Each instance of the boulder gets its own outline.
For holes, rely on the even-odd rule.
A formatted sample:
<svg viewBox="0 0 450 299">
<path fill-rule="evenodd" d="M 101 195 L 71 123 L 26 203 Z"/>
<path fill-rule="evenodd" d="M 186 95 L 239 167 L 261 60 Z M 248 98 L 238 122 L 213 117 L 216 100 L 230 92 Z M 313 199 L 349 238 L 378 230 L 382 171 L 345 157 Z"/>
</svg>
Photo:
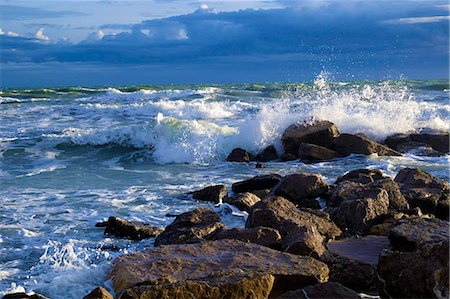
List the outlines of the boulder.
<svg viewBox="0 0 450 299">
<path fill-rule="evenodd" d="M 384 177 L 383 173 L 381 170 L 377 169 L 355 169 L 339 177 L 338 178 L 335 183 L 336 185 L 344 181 L 351 181 L 356 183 L 360 183 L 364 184 L 373 182 L 377 180 L 385 178 Z"/>
<path fill-rule="evenodd" d="M 214 236 L 214 240 L 225 239 L 232 239 L 239 240 L 245 242 L 249 242 L 265 246 L 276 249 L 279 249 L 281 244 L 281 236 L 278 230 L 272 228 L 264 227 L 257 227 L 253 228 L 235 228 L 221 231 Z"/>
<path fill-rule="evenodd" d="M 48 298 L 42 295 L 36 293 L 34 294 L 29 295 L 23 292 L 15 292 L 17 293 L 12 293 L 6 294 L 1 298 L 4 299 L 48 299 Z"/>
<path fill-rule="evenodd" d="M 285 293 L 276 298 L 278 299 L 332 299 L 359 299 L 363 298 L 356 293 L 356 292 L 336 282 L 328 282 L 324 283 L 320 283 L 313 286 L 309 286 L 305 288 Z"/>
<path fill-rule="evenodd" d="M 245 193 L 239 193 L 228 196 L 223 199 L 224 202 L 235 206 L 239 209 L 243 211 L 249 212 L 252 206 L 261 200 L 259 197 L 252 193 L 248 192 L 243 192 Z"/>
<path fill-rule="evenodd" d="M 296 155 L 289 153 L 285 153 L 280 156 L 280 160 L 283 162 L 285 162 L 297 160 L 297 155 Z"/>
<path fill-rule="evenodd" d="M 331 220 L 321 217 L 315 214 L 304 211 L 298 210 L 294 204 L 285 198 L 278 196 L 273 196 L 259 202 L 252 207 L 246 222 L 246 227 L 256 227 L 261 226 L 270 227 L 278 230 L 283 237 L 287 236 L 290 233 L 309 226 L 314 226 L 321 235 L 325 237 L 325 240 L 333 239 L 340 236 L 342 232 Z"/>
<path fill-rule="evenodd" d="M 267 189 L 271 189 L 279 183 L 281 179 L 281 176 L 277 174 L 270 174 L 268 175 L 259 175 L 249 179 L 232 184 L 232 189 L 234 193 L 253 192 L 251 191 L 258 190 Z"/>
<path fill-rule="evenodd" d="M 277 160 L 279 157 L 277 153 L 276 148 L 272 145 L 270 145 L 263 150 L 255 157 L 255 161 L 264 162 L 272 161 L 273 160 Z"/>
<path fill-rule="evenodd" d="M 404 211 L 409 210 L 410 208 L 409 204 L 406 199 L 401 192 L 399 187 L 397 183 L 390 178 L 386 177 L 387 178 L 380 179 L 366 185 L 371 188 L 380 188 L 384 190 L 388 193 L 389 203 L 389 210 Z"/>
<path fill-rule="evenodd" d="M 297 123 L 290 126 L 286 129 L 282 136 L 282 142 L 284 147 L 285 153 L 291 154 L 295 156 L 298 154 L 298 150 L 301 143 L 308 143 L 323 146 L 328 148 L 333 145 L 334 139 L 339 135 L 339 131 L 335 124 L 328 121 L 315 121 L 311 123 Z"/>
<path fill-rule="evenodd" d="M 313 144 L 307 143 L 300 143 L 298 150 L 298 156 L 302 162 L 316 162 L 325 161 L 343 156 L 337 152 L 336 152 L 325 147 Z"/>
<path fill-rule="evenodd" d="M 83 297 L 83 299 L 113 299 L 113 297 L 107 290 L 100 286 L 91 291 L 90 293 Z"/>
<path fill-rule="evenodd" d="M 435 130 L 430 130 L 428 129 L 418 133 L 406 134 L 395 134 L 386 138 L 384 142 L 385 144 L 394 149 L 400 151 L 413 148 L 413 147 L 426 146 L 430 147 L 441 154 L 449 153 L 449 133 L 447 132 Z"/>
<path fill-rule="evenodd" d="M 358 154 L 368 155 L 376 153 L 381 156 L 400 156 L 402 154 L 386 146 L 374 141 L 367 138 L 361 135 L 342 134 L 335 139 L 335 150 L 343 155 Z"/>
<path fill-rule="evenodd" d="M 224 224 L 221 221 L 220 216 L 211 209 L 207 208 L 199 208 L 192 211 L 181 214 L 175 218 L 172 224 L 168 225 L 165 229 L 155 240 L 155 246 L 171 244 L 195 243 L 211 237 L 220 231 L 226 228 Z"/>
<path fill-rule="evenodd" d="M 223 198 L 228 195 L 226 185 L 215 185 L 213 186 L 209 186 L 197 191 L 190 192 L 189 194 L 191 194 L 193 199 L 204 201 L 211 201 L 217 203 L 221 203 Z"/>
<path fill-rule="evenodd" d="M 389 241 L 387 237 L 369 236 L 360 238 L 350 238 L 334 241 L 330 241 L 327 245 L 328 251 L 322 256 L 321 260 L 327 263 L 330 269 L 330 281 L 338 282 L 345 286 L 360 292 L 376 294 L 380 283 L 377 273 L 378 258 L 384 249 L 389 248 Z"/>
<path fill-rule="evenodd" d="M 249 162 L 254 160 L 252 155 L 245 150 L 240 148 L 236 148 L 232 150 L 232 152 L 228 155 L 227 160 L 227 161 L 232 162 Z"/>
<path fill-rule="evenodd" d="M 133 240 L 140 240 L 148 238 L 155 237 L 162 233 L 163 228 L 150 226 L 150 225 L 145 223 L 134 221 L 129 221 L 118 217 L 110 216 L 106 222 L 101 222 L 96 224 L 96 227 L 105 227 L 104 234 L 106 235 L 110 235 L 121 238 L 127 238 Z"/>
<path fill-rule="evenodd" d="M 163 298 L 157 295 L 165 294 L 165 298 L 172 298 L 179 295 L 183 298 L 239 298 L 252 292 L 266 298 L 268 294 L 273 295 L 300 288 L 328 280 L 328 267 L 323 263 L 312 258 L 283 253 L 261 245 L 226 239 L 225 240 L 209 241 L 193 244 L 170 245 L 149 249 L 144 252 L 121 256 L 114 261 L 112 270 L 108 277 L 112 278 L 114 290 L 118 293 L 134 286 L 133 294 L 140 294 L 138 290 L 142 283 L 145 292 L 152 291 L 153 287 L 148 285 L 158 285 L 159 294 L 154 295 L 136 296 L 132 298 Z M 198 293 L 195 289 L 204 288 L 199 286 L 188 286 L 192 282 L 204 286 L 205 290 Z M 204 295 L 210 293 L 214 287 L 220 288 L 210 295 Z M 267 274 L 274 277 L 271 284 Z M 248 284 L 242 282 L 250 279 L 250 290 Z M 194 292 L 192 297 L 185 295 Z"/>
<path fill-rule="evenodd" d="M 395 178 L 395 182 L 399 184 L 401 192 L 408 202 L 411 207 L 419 207 L 425 214 L 433 214 L 442 219 L 448 219 L 449 215 L 449 184 L 445 181 L 435 177 L 428 173 L 419 169 L 409 168 L 401 169 Z"/>
<path fill-rule="evenodd" d="M 409 152 L 415 154 L 413 155 L 422 156 L 439 156 L 443 154 L 435 150 L 430 146 L 424 143 L 420 142 L 407 142 L 401 144 L 397 146 L 397 151 L 401 152 L 402 153 L 407 153 Z"/>
<path fill-rule="evenodd" d="M 284 197 L 289 200 L 297 204 L 301 207 L 312 208 L 320 208 L 319 203 L 314 199 L 327 192 L 329 187 L 327 183 L 323 179 L 323 178 L 317 175 L 300 173 L 301 174 L 295 174 L 289 175 L 283 178 L 280 182 L 273 190 L 274 194 Z"/>
<path fill-rule="evenodd" d="M 270 194 L 271 190 L 272 189 L 263 189 L 259 190 L 254 190 L 249 193 L 251 193 L 255 195 L 261 199 L 263 199 Z"/>
<path fill-rule="evenodd" d="M 301 255 L 311 256 L 317 258 L 321 257 L 326 250 L 324 244 L 324 238 L 318 231 L 314 226 L 305 226 L 288 234 L 284 237 L 281 245 L 283 250 L 290 253 Z"/>
<path fill-rule="evenodd" d="M 378 270 L 380 275 L 384 281 L 381 291 L 383 296 L 388 296 L 392 298 L 449 298 L 449 243 L 448 222 L 437 219 L 411 218 L 396 227 L 392 229 L 389 239 L 393 248 L 384 250 L 380 256 Z"/>
</svg>

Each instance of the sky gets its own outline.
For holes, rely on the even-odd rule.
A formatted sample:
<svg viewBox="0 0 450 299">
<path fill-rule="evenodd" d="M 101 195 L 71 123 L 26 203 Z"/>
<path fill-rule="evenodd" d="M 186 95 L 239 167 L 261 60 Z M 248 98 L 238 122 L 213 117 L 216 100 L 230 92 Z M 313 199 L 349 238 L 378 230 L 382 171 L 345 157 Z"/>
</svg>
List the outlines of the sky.
<svg viewBox="0 0 450 299">
<path fill-rule="evenodd" d="M 449 75 L 449 38 L 450 4 L 446 1 L 425 0 L 421 1 L 347 0 L 323 0 L 207 1 L 171 0 L 137 0 L 121 1 L 107 0 L 29 1 L 0 0 L 0 83 L 1 87 L 93 86 L 143 84 L 220 83 L 278 81 L 309 81 L 323 71 L 336 80 L 429 79 L 447 79 Z"/>
</svg>

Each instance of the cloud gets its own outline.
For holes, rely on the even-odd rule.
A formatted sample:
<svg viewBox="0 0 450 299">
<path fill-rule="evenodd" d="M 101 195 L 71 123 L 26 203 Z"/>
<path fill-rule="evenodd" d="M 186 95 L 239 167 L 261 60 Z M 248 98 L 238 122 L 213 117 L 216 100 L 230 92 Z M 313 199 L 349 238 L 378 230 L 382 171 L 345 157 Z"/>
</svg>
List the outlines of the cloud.
<svg viewBox="0 0 450 299">
<path fill-rule="evenodd" d="M 417 17 L 405 18 L 401 18 L 394 20 L 390 20 L 386 21 L 386 23 L 395 24 L 416 24 L 433 23 L 445 21 L 449 21 L 450 20 L 450 16 L 431 16 L 429 17 Z"/>
<path fill-rule="evenodd" d="M 45 35 L 44 34 L 44 28 L 41 28 L 37 30 L 35 34 L 35 38 L 38 40 L 45 41 L 49 41 L 49 37 Z"/>
</svg>

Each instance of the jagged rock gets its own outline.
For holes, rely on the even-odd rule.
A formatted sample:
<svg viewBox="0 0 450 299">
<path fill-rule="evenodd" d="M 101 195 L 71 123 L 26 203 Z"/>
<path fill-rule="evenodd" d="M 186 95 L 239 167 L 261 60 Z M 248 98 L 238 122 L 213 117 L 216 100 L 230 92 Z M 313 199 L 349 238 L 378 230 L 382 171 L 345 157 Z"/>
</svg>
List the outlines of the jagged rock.
<svg viewBox="0 0 450 299">
<path fill-rule="evenodd" d="M 380 257 L 378 270 L 385 283 L 381 289 L 382 295 L 397 298 L 449 298 L 449 243 L 448 222 L 437 219 L 411 218 L 392 229 L 389 239 L 393 248 L 392 250 L 387 249 L 383 251 Z"/>
<path fill-rule="evenodd" d="M 310 162 L 314 162 L 325 161 L 336 158 L 341 157 L 343 156 L 337 152 L 334 151 L 325 147 L 313 144 L 307 143 L 302 143 L 299 145 L 298 152 L 298 157 L 299 157 L 301 161 Z"/>
<path fill-rule="evenodd" d="M 416 155 L 421 156 L 439 156 L 443 154 L 438 151 L 434 150 L 432 147 L 427 145 L 427 144 L 420 142 L 406 142 L 408 143 L 403 143 L 397 146 L 397 150 L 402 153 L 406 153 L 410 152 Z"/>
<path fill-rule="evenodd" d="M 376 293 L 379 286 L 379 280 L 377 275 L 378 257 L 384 249 L 389 247 L 389 242 L 388 237 L 370 236 L 359 238 L 351 238 L 332 241 L 327 244 L 328 251 L 322 256 L 321 260 L 327 263 L 330 269 L 330 281 L 338 282 L 346 286 L 359 292 Z"/>
<path fill-rule="evenodd" d="M 334 139 L 339 135 L 339 131 L 335 124 L 328 121 L 315 121 L 311 124 L 301 123 L 297 123 L 292 125 L 287 128 L 283 134 L 282 138 L 282 142 L 286 153 L 291 154 L 295 156 L 298 154 L 298 150 L 301 143 L 308 143 L 323 146 L 328 148 L 333 145 Z"/>
<path fill-rule="evenodd" d="M 254 160 L 252 155 L 245 150 L 240 148 L 236 148 L 232 150 L 232 152 L 228 155 L 227 160 L 227 161 L 232 162 L 249 162 Z"/>
<path fill-rule="evenodd" d="M 299 211 L 293 203 L 283 197 L 277 196 L 273 196 L 259 202 L 252 207 L 246 222 L 246 227 L 255 227 L 260 226 L 271 227 L 278 230 L 281 234 L 284 237 L 291 232 L 310 226 L 317 228 L 318 232 L 325 237 L 325 240 L 333 239 L 341 235 L 341 230 L 330 220 L 305 211 Z"/>
<path fill-rule="evenodd" d="M 311 256 L 317 258 L 323 255 L 326 250 L 324 244 L 324 238 L 318 231 L 314 226 L 306 226 L 295 231 L 291 232 L 284 237 L 282 243 L 282 249 L 287 252 L 300 255 L 304 255 Z"/>
<path fill-rule="evenodd" d="M 436 130 L 422 130 L 424 131 L 419 133 L 405 134 L 395 134 L 391 136 L 387 137 L 384 143 L 390 147 L 397 150 L 401 151 L 401 147 L 406 145 L 405 144 L 421 146 L 428 146 L 442 154 L 449 153 L 449 134 L 450 133 Z"/>
<path fill-rule="evenodd" d="M 213 186 L 209 186 L 197 191 L 192 192 L 188 193 L 191 194 L 193 199 L 204 201 L 211 201 L 216 203 L 220 203 L 225 196 L 227 196 L 227 189 L 225 185 L 215 185 Z"/>
<path fill-rule="evenodd" d="M 221 222 L 220 216 L 211 209 L 207 208 L 199 208 L 192 211 L 184 213 L 176 217 L 172 224 L 166 227 L 164 231 L 155 239 L 155 246 L 171 244 L 186 244 L 199 242 L 212 236 L 227 227 Z"/>
<path fill-rule="evenodd" d="M 342 134 L 335 139 L 335 150 L 340 153 L 344 155 L 357 154 L 361 154 L 368 155 L 376 153 L 381 156 L 400 156 L 402 154 L 386 146 L 374 141 L 360 135 Z"/>
<path fill-rule="evenodd" d="M 113 297 L 107 290 L 100 286 L 91 291 L 90 293 L 83 297 L 83 299 L 113 299 Z"/>
<path fill-rule="evenodd" d="M 281 176 L 277 174 L 270 174 L 268 175 L 262 175 L 256 176 L 252 178 L 232 184 L 232 189 L 234 193 L 251 192 L 255 190 L 267 189 L 271 189 L 279 183 L 281 179 Z"/>
<path fill-rule="evenodd" d="M 325 283 L 317 284 L 313 286 L 309 286 L 305 288 L 285 293 L 276 298 L 278 299 L 338 299 L 361 299 L 361 297 L 354 291 L 336 282 L 327 282 Z"/>
<path fill-rule="evenodd" d="M 165 229 L 158 227 L 154 227 L 144 223 L 135 221 L 130 221 L 117 217 L 112 216 L 105 222 L 100 222 L 96 224 L 96 227 L 105 227 L 104 235 L 112 235 L 121 238 L 128 238 L 132 240 L 141 240 L 147 238 L 155 237 L 159 235 Z"/>
<path fill-rule="evenodd" d="M 388 193 L 389 203 L 389 210 L 407 211 L 410 207 L 407 201 L 401 192 L 399 187 L 397 183 L 390 178 L 383 178 L 367 185 L 368 187 L 379 188 L 383 189 Z"/>
<path fill-rule="evenodd" d="M 265 246 L 276 249 L 279 249 L 282 241 L 280 233 L 276 229 L 265 227 L 256 227 L 254 228 L 235 228 L 227 230 L 224 230 L 216 234 L 214 237 L 215 240 L 224 239 L 232 239 L 239 240 L 245 242 L 249 242 Z"/>
<path fill-rule="evenodd" d="M 239 193 L 228 196 L 223 199 L 224 202 L 235 206 L 240 210 L 249 212 L 252 206 L 261 200 L 259 197 L 252 193 L 248 192 L 243 192 L 245 193 Z"/>
<path fill-rule="evenodd" d="M 29 295 L 23 292 L 19 292 L 15 293 L 12 293 L 6 294 L 1 298 L 6 299 L 48 299 L 48 298 L 44 296 L 39 294 L 35 294 Z"/>
<path fill-rule="evenodd" d="M 385 178 L 384 177 L 383 173 L 381 170 L 377 169 L 355 169 L 338 178 L 335 183 L 336 185 L 344 181 L 351 181 L 356 183 L 360 183 L 364 184 L 373 182 L 377 180 Z"/>
<path fill-rule="evenodd" d="M 400 170 L 395 178 L 395 182 L 399 184 L 402 193 L 411 207 L 419 207 L 425 214 L 433 214 L 442 219 L 448 219 L 449 215 L 449 184 L 443 180 L 437 178 L 426 172 L 419 169 L 405 168 Z"/>
<path fill-rule="evenodd" d="M 144 282 L 143 290 L 153 289 L 147 285 L 161 285 L 158 287 L 168 298 L 194 292 L 192 298 L 198 298 L 210 294 L 211 288 L 217 287 L 226 294 L 226 298 L 241 298 L 241 294 L 248 294 L 252 290 L 256 294 L 265 294 L 263 298 L 268 298 L 267 294 L 273 295 L 300 288 L 313 284 L 327 281 L 328 275 L 328 267 L 323 263 L 311 258 L 284 253 L 256 244 L 226 239 L 228 240 L 207 241 L 194 244 L 170 245 L 149 249 L 144 252 L 121 256 L 114 261 L 113 268 L 108 278 L 113 278 L 113 286 L 116 292 L 135 286 L 139 288 Z M 273 283 L 258 283 L 259 279 L 255 280 L 251 279 L 261 275 L 272 275 L 274 279 Z M 204 286 L 207 290 L 197 293 L 198 287 L 188 287 L 190 281 Z M 241 281 L 247 278 L 253 281 L 251 290 L 247 289 L 248 285 Z M 224 298 L 220 293 L 207 298 Z M 156 298 L 151 294 L 138 298 Z M 173 288 L 174 284 L 181 287 Z M 138 294 L 135 288 L 133 294 Z"/>
<path fill-rule="evenodd" d="M 302 173 L 300 174 L 295 174 L 289 175 L 283 178 L 280 182 L 273 190 L 274 194 L 284 197 L 289 200 L 297 204 L 301 207 L 312 208 L 320 208 L 319 203 L 314 199 L 327 192 L 329 187 L 327 183 L 320 176 L 312 174 L 306 174 Z"/>
<path fill-rule="evenodd" d="M 297 160 L 297 156 L 293 154 L 289 153 L 285 153 L 280 156 L 280 160 L 283 162 L 285 162 Z"/>
<path fill-rule="evenodd" d="M 271 191 L 271 189 L 263 189 L 259 190 L 254 190 L 250 192 L 254 194 L 261 199 L 265 198 Z"/>
<path fill-rule="evenodd" d="M 272 161 L 273 160 L 277 160 L 279 157 L 277 153 L 276 148 L 272 145 L 271 145 L 267 147 L 262 151 L 255 157 L 255 161 L 264 162 Z"/>
<path fill-rule="evenodd" d="M 395 227 L 398 223 L 400 219 L 405 219 L 409 218 L 409 215 L 402 213 L 396 213 L 390 215 L 384 219 L 382 223 L 371 226 L 368 234 L 370 235 L 385 236 L 385 237 L 389 236 L 390 230 Z"/>
</svg>

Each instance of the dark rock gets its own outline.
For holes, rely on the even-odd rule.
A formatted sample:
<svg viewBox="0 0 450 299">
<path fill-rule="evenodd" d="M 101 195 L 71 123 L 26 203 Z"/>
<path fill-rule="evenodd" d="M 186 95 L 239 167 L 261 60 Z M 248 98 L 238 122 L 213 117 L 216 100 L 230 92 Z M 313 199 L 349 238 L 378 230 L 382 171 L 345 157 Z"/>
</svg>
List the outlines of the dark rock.
<svg viewBox="0 0 450 299">
<path fill-rule="evenodd" d="M 282 142 L 286 153 L 291 154 L 295 156 L 298 154 L 298 150 L 301 143 L 308 143 L 323 146 L 328 148 L 333 145 L 334 139 L 339 135 L 339 131 L 335 124 L 328 121 L 315 121 L 311 124 L 301 123 L 297 123 L 292 125 L 287 128 L 283 134 L 282 138 Z"/>
<path fill-rule="evenodd" d="M 253 156 L 245 150 L 240 148 L 236 148 L 232 150 L 232 152 L 228 155 L 227 160 L 227 161 L 232 162 L 248 162 L 253 161 Z"/>
<path fill-rule="evenodd" d="M 324 238 L 318 231 L 314 226 L 305 226 L 295 231 L 291 232 L 284 237 L 282 243 L 282 249 L 287 252 L 300 255 L 304 255 L 311 256 L 317 258 L 322 256 L 326 249 L 324 245 Z"/>
<path fill-rule="evenodd" d="M 256 163 L 255 168 L 258 169 L 266 168 L 266 166 L 260 163 Z"/>
<path fill-rule="evenodd" d="M 276 148 L 272 145 L 271 145 L 267 147 L 255 157 L 255 161 L 264 162 L 272 161 L 273 160 L 277 160 L 279 157 L 277 153 Z"/>
<path fill-rule="evenodd" d="M 391 179 L 386 177 L 387 178 L 380 179 L 372 183 L 367 184 L 368 187 L 379 188 L 383 189 L 383 190 L 387 191 L 389 200 L 389 210 L 405 211 L 409 209 L 409 205 L 407 201 L 401 192 L 398 184 Z"/>
<path fill-rule="evenodd" d="M 434 150 L 442 154 L 449 153 L 449 133 L 441 131 L 433 130 L 422 130 L 424 131 L 419 133 L 405 134 L 395 134 L 386 138 L 385 144 L 394 149 L 400 151 L 410 149 L 414 147 L 425 146 L 431 147 Z M 431 151 L 432 155 L 435 153 Z"/>
<path fill-rule="evenodd" d="M 321 208 L 318 202 L 314 200 L 312 201 L 307 199 L 314 199 L 327 192 L 329 187 L 327 183 L 320 176 L 312 174 L 305 174 L 295 174 L 289 175 L 283 178 L 280 182 L 273 190 L 274 194 L 285 197 L 287 199 L 297 204 L 301 207 L 314 208 Z"/>
<path fill-rule="evenodd" d="M 204 201 L 211 201 L 216 203 L 220 203 L 225 196 L 227 196 L 227 189 L 225 185 L 216 185 L 212 186 L 209 186 L 200 190 L 188 193 L 191 194 L 193 199 Z"/>
<path fill-rule="evenodd" d="M 6 294 L 1 298 L 6 299 L 48 299 L 48 298 L 44 296 L 39 294 L 35 294 L 29 295 L 25 293 L 21 292 L 16 292 L 18 293 L 12 293 Z"/>
<path fill-rule="evenodd" d="M 280 160 L 283 162 L 285 162 L 297 160 L 297 156 L 293 154 L 287 153 L 285 153 L 280 156 Z"/>
<path fill-rule="evenodd" d="M 257 196 L 261 199 L 265 198 L 271 191 L 271 189 L 263 189 L 259 190 L 254 190 L 250 192 L 254 194 Z"/>
<path fill-rule="evenodd" d="M 325 237 L 325 240 L 333 239 L 341 235 L 341 230 L 330 220 L 305 211 L 299 211 L 293 203 L 283 197 L 275 196 L 273 197 L 269 197 L 259 202 L 252 207 L 246 222 L 246 227 L 255 227 L 260 226 L 271 227 L 278 230 L 281 234 L 283 238 L 290 233 L 309 226 L 313 226 L 317 229 L 319 233 Z"/>
<path fill-rule="evenodd" d="M 352 238 L 332 241 L 327 244 L 328 251 L 323 256 L 321 260 L 327 263 L 330 269 L 330 276 L 329 281 L 339 282 L 345 286 L 360 292 L 371 293 L 377 293 L 380 281 L 377 275 L 378 257 L 384 249 L 389 247 L 389 242 L 388 237 L 370 236 L 359 238 Z"/>
<path fill-rule="evenodd" d="M 225 239 L 232 239 L 239 240 L 245 242 L 249 242 L 265 246 L 276 249 L 279 249 L 281 244 L 281 236 L 279 232 L 275 229 L 266 227 L 256 227 L 254 228 L 235 228 L 227 230 L 223 230 L 214 236 L 214 240 Z"/>
<path fill-rule="evenodd" d="M 361 299 L 361 297 L 354 291 L 336 282 L 327 282 L 325 283 L 317 284 L 313 286 L 309 286 L 305 288 L 285 293 L 276 298 L 278 299 L 338 299 Z"/>
<path fill-rule="evenodd" d="M 252 178 L 232 184 L 232 189 L 234 193 L 238 193 L 249 192 L 256 190 L 267 189 L 271 189 L 279 183 L 281 179 L 281 176 L 276 174 L 271 174 L 267 175 L 262 175 L 256 176 Z"/>
<path fill-rule="evenodd" d="M 90 293 L 83 297 L 83 299 L 113 299 L 113 297 L 107 290 L 100 286 L 91 291 Z"/>
<path fill-rule="evenodd" d="M 311 258 L 284 253 L 256 244 L 226 239 L 228 240 L 207 241 L 194 244 L 172 245 L 162 246 L 139 253 L 121 256 L 114 261 L 113 268 L 108 278 L 113 278 L 113 286 L 116 292 L 132 287 L 139 288 L 142 283 L 145 291 L 152 290 L 150 284 L 159 285 L 161 290 L 165 290 L 165 296 L 172 298 L 177 295 L 182 296 L 194 292 L 192 299 L 206 296 L 204 292 L 198 293 L 190 288 L 185 293 L 183 288 L 171 289 L 174 283 L 185 285 L 191 282 L 196 282 L 202 285 L 208 284 L 204 288 L 219 287 L 225 295 L 216 293 L 207 298 L 241 298 L 241 294 L 248 294 L 252 291 L 259 295 L 264 294 L 263 298 L 267 298 L 268 294 L 274 295 L 283 293 L 287 291 L 326 281 L 328 277 L 328 267 L 323 263 Z M 244 289 L 250 285 L 244 286 L 240 281 L 261 275 L 270 275 L 274 277 L 273 283 L 254 283 L 249 291 Z M 156 298 L 137 296 L 136 298 Z M 241 287 L 236 287 L 237 283 Z M 134 294 L 138 291 L 134 289 Z"/>
<path fill-rule="evenodd" d="M 224 202 L 235 206 L 240 210 L 249 212 L 252 206 L 261 200 L 259 197 L 252 193 L 248 192 L 243 192 L 245 193 L 239 193 L 228 196 L 223 199 Z"/>
<path fill-rule="evenodd" d="M 166 227 L 164 231 L 155 239 L 155 246 L 171 244 L 186 244 L 199 242 L 205 239 L 210 238 L 215 234 L 227 227 L 221 222 L 220 216 L 211 209 L 207 208 L 199 208 L 192 211 L 184 213 L 176 217 L 172 224 Z"/>
<path fill-rule="evenodd" d="M 376 180 L 383 179 L 384 177 L 383 173 L 381 170 L 377 169 L 355 169 L 338 178 L 335 183 L 336 185 L 344 181 L 350 181 L 364 184 L 373 182 Z"/>
<path fill-rule="evenodd" d="M 325 161 L 336 158 L 341 157 L 343 156 L 337 152 L 336 152 L 325 147 L 313 144 L 305 143 L 301 143 L 298 149 L 298 157 L 299 157 L 301 161 L 310 162 L 314 162 Z"/>
<path fill-rule="evenodd" d="M 158 236 L 164 229 L 159 227 L 154 227 L 144 223 L 135 221 L 130 221 L 117 217 L 112 216 L 105 222 L 96 223 L 96 227 L 105 227 L 104 235 L 112 235 L 116 237 L 123 238 L 128 238 L 132 240 L 140 240 L 144 239 Z"/>
<path fill-rule="evenodd" d="M 376 153 L 381 156 L 400 156 L 402 154 L 386 146 L 374 141 L 359 135 L 346 134 L 342 134 L 335 139 L 335 150 L 343 155 L 358 154 L 368 155 Z"/>
<path fill-rule="evenodd" d="M 418 142 L 407 142 L 401 144 L 397 146 L 397 150 L 402 153 L 406 153 L 411 152 L 416 155 L 421 156 L 439 156 L 443 153 L 441 153 L 435 150 L 430 146 L 424 143 Z"/>
<path fill-rule="evenodd" d="M 393 247 L 392 251 L 387 249 L 383 251 L 380 257 L 378 270 L 385 283 L 381 289 L 382 295 L 397 298 L 449 298 L 449 243 L 448 222 L 435 219 L 412 218 L 407 221 L 392 229 L 389 238 Z"/>
<path fill-rule="evenodd" d="M 397 148 L 399 144 L 405 143 L 412 142 L 412 141 L 409 134 L 399 133 L 387 137 L 384 141 L 384 144 L 395 150 L 399 150 Z"/>
</svg>

